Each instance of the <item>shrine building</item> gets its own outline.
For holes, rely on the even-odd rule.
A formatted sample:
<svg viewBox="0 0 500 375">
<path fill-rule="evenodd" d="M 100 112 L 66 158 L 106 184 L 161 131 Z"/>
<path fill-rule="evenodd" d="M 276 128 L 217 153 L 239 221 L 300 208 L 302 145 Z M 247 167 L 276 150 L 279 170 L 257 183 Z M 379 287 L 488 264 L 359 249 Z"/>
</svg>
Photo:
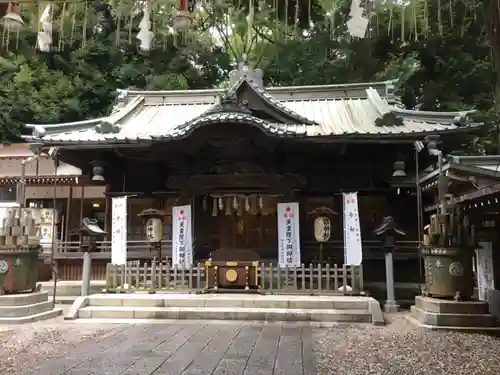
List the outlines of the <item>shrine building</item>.
<svg viewBox="0 0 500 375">
<path fill-rule="evenodd" d="M 275 262 L 278 257 L 278 235 L 277 204 L 281 202 L 298 202 L 299 212 L 301 261 L 306 264 L 318 262 L 342 265 L 344 258 L 344 238 L 342 193 L 357 192 L 361 232 L 365 280 L 384 281 L 384 253 L 375 231 L 384 217 L 391 216 L 407 236 L 397 238 L 395 256 L 395 280 L 413 282 L 419 278 L 417 221 L 416 166 L 423 170 L 437 161 L 426 152 L 416 152 L 414 142 L 433 138 L 444 154 L 458 148 L 479 125 L 470 119 L 471 112 L 433 112 L 403 109 L 396 94 L 393 81 L 349 84 L 288 87 L 264 87 L 262 72 L 242 65 L 230 74 L 229 89 L 170 91 L 148 91 L 120 90 L 117 104 L 109 116 L 79 122 L 56 124 L 27 124 L 33 131 L 27 142 L 42 143 L 44 148 L 57 148 L 60 160 L 78 168 L 97 185 L 106 186 L 105 230 L 111 233 L 111 211 L 109 207 L 112 197 L 127 196 L 127 240 L 145 240 L 146 228 L 138 213 L 153 207 L 165 212 L 164 235 L 167 241 L 172 239 L 172 206 L 192 206 L 192 246 L 194 260 L 206 260 L 216 248 L 230 251 L 252 250 L 265 262 Z M 331 222 L 331 235 L 321 247 L 315 238 L 314 221 L 319 216 L 327 216 Z"/>
</svg>

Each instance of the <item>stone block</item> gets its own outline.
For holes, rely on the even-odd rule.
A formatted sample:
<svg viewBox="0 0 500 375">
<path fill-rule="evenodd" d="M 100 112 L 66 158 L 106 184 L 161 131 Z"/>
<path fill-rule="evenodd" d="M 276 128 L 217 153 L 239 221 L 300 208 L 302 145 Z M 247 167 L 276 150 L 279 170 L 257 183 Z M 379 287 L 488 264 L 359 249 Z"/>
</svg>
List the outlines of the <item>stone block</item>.
<svg viewBox="0 0 500 375">
<path fill-rule="evenodd" d="M 122 307 L 112 308 L 87 307 L 86 309 L 91 309 L 91 318 L 104 319 L 134 319 L 134 308 L 127 307 L 127 308 Z"/>
<path fill-rule="evenodd" d="M 88 297 L 79 297 L 77 298 L 76 298 L 71 307 L 64 318 L 66 320 L 73 320 L 79 317 L 78 312 L 81 308 L 82 309 L 87 306 L 88 302 Z"/>
<path fill-rule="evenodd" d="M 194 298 L 164 298 L 163 301 L 163 306 L 168 307 L 179 307 L 194 308 L 198 307 L 200 308 L 204 307 L 205 303 L 206 302 L 202 299 Z"/>
<path fill-rule="evenodd" d="M 219 319 L 220 315 L 220 312 L 202 308 L 178 308 L 178 319 L 184 320 L 188 320 Z"/>
<path fill-rule="evenodd" d="M 21 306 L 6 306 L 0 307 L 0 317 L 23 317 L 31 315 L 34 315 L 51 310 L 53 308 L 52 301 L 46 301 L 44 302 L 39 302 L 34 304 Z"/>
<path fill-rule="evenodd" d="M 134 309 L 133 314 L 133 318 L 138 319 L 168 319 L 163 317 L 161 318 L 158 317 L 162 311 L 158 309 L 154 308 L 138 307 Z"/>
<path fill-rule="evenodd" d="M 494 327 L 496 324 L 496 318 L 491 314 L 445 314 L 426 311 L 415 306 L 411 306 L 411 315 L 421 323 L 421 324 L 433 326 L 450 327 Z"/>
<path fill-rule="evenodd" d="M 11 294 L 0 296 L 0 307 L 7 306 L 19 306 L 32 305 L 37 303 L 44 302 L 48 300 L 48 293 L 44 292 L 39 292 L 35 293 L 29 293 L 15 294 Z"/>
<path fill-rule="evenodd" d="M 489 314 L 489 307 L 487 302 L 479 301 L 468 301 L 458 302 L 454 301 L 421 296 L 417 296 L 415 299 L 415 303 L 417 307 L 427 312 L 450 314 Z"/>
<path fill-rule="evenodd" d="M 93 318 L 92 317 L 92 310 L 89 308 L 83 308 L 79 310 L 78 311 L 78 318 L 87 319 Z"/>
<path fill-rule="evenodd" d="M 91 306 L 110 306 L 114 307 L 121 306 L 123 305 L 124 299 L 114 298 L 104 298 L 89 296 L 88 299 L 88 305 Z"/>
<path fill-rule="evenodd" d="M 51 309 L 51 310 L 32 315 L 20 317 L 14 317 L 0 318 L 0 324 L 19 324 L 30 323 L 38 321 L 43 320 L 54 318 L 62 314 L 62 309 Z"/>
<path fill-rule="evenodd" d="M 227 298 L 221 299 L 223 298 L 208 298 L 204 300 L 204 307 L 210 308 L 211 307 L 226 307 L 235 308 L 248 307 L 244 304 L 248 301 L 242 299 L 234 298 L 233 299 Z"/>
<path fill-rule="evenodd" d="M 126 298 L 122 299 L 122 306 L 135 307 L 163 307 L 164 305 L 164 300 L 160 298 Z"/>
</svg>

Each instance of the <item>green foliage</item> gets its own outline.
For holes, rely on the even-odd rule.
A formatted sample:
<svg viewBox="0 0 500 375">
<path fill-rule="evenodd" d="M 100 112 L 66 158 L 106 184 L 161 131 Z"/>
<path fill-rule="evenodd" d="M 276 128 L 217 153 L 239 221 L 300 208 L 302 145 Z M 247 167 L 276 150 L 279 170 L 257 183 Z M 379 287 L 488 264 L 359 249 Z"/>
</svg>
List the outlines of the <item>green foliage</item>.
<svg viewBox="0 0 500 375">
<path fill-rule="evenodd" d="M 140 11 L 129 16 L 131 10 L 140 3 L 129 0 L 114 9 L 106 3 L 96 2 L 91 12 L 86 14 L 81 4 L 58 9 L 54 29 L 55 51 L 47 54 L 34 53 L 36 17 L 28 8 L 22 18 L 32 27 L 22 31 L 18 38 L 11 34 L 9 44 L 2 46 L 0 64 L 0 140 L 14 140 L 25 123 L 54 123 L 81 120 L 102 116 L 108 113 L 114 101 L 117 87 L 156 90 L 199 89 L 225 86 L 229 70 L 246 54 L 250 62 L 264 70 L 266 83 L 274 86 L 349 83 L 391 79 L 399 79 L 398 90 L 406 107 L 427 110 L 459 110 L 475 108 L 481 111 L 476 118 L 488 125 L 472 146 L 474 152 L 497 152 L 499 115 L 494 106 L 493 74 L 490 43 L 485 30 L 489 15 L 484 7 L 488 0 L 482 2 L 423 0 L 411 0 L 407 2 L 377 1 L 386 5 L 373 10 L 368 37 L 360 40 L 351 38 L 345 29 L 349 14 L 350 0 L 300 0 L 298 11 L 293 0 L 210 2 L 199 8 L 190 0 L 190 6 L 194 15 L 192 31 L 180 42 L 172 36 L 168 20 L 177 3 L 172 0 L 155 0 L 153 26 L 156 37 L 154 49 L 146 55 L 139 53 L 136 37 L 142 15 Z M 247 17 L 250 4 L 254 6 L 253 17 Z"/>
</svg>

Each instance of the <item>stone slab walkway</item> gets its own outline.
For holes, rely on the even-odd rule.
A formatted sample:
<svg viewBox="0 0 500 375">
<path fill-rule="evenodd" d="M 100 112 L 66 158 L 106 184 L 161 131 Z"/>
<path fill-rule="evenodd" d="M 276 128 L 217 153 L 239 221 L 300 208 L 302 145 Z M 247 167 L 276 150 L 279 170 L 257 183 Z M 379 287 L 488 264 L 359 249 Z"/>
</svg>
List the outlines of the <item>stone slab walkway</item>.
<svg viewBox="0 0 500 375">
<path fill-rule="evenodd" d="M 173 323 L 167 325 L 149 324 L 125 325 L 121 328 L 103 336 L 88 340 L 71 351 L 63 358 L 43 362 L 33 375 L 119 375 L 150 375 L 155 374 L 184 375 L 316 375 L 316 366 L 312 346 L 312 328 L 274 325 L 214 324 L 197 324 Z"/>
</svg>

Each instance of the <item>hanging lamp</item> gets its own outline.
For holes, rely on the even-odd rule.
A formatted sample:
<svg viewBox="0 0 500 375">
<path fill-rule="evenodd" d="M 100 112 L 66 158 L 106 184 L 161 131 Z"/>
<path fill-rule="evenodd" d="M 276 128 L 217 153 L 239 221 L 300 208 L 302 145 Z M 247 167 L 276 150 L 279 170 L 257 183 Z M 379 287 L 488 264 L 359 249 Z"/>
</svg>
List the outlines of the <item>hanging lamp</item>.
<svg viewBox="0 0 500 375">
<path fill-rule="evenodd" d="M 24 26 L 24 22 L 20 14 L 20 7 L 18 3 L 9 3 L 7 9 L 6 13 L 1 19 L 1 24 L 7 29 L 13 31 L 18 31 Z"/>
</svg>

